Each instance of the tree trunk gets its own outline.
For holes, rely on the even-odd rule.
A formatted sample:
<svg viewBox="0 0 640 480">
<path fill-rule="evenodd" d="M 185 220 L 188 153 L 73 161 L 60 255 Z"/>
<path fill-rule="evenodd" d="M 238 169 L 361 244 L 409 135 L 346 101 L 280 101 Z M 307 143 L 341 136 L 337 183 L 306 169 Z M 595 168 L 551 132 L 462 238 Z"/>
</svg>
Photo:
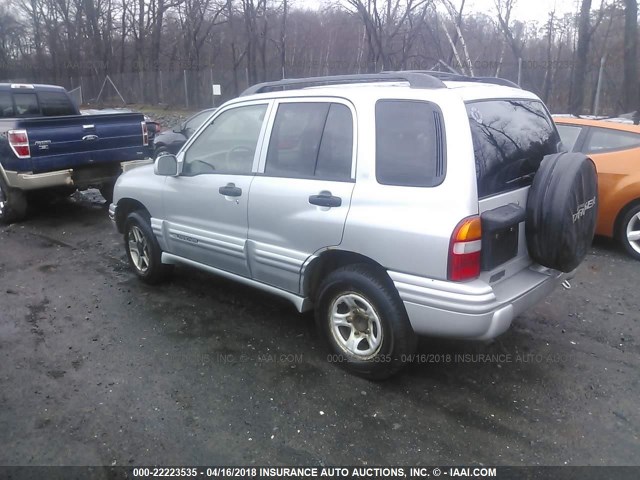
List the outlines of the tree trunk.
<svg viewBox="0 0 640 480">
<path fill-rule="evenodd" d="M 584 97 L 585 81 L 587 60 L 591 35 L 590 20 L 591 0 L 582 0 L 579 21 L 577 46 L 576 50 L 572 83 L 570 93 L 570 102 L 569 111 L 573 114 L 578 114 L 582 113 Z"/>
<path fill-rule="evenodd" d="M 638 75 L 637 46 L 638 42 L 638 27 L 637 23 L 638 7 L 636 0 L 625 0 L 624 56 L 623 91 L 623 104 L 625 111 L 631 111 L 638 108 L 638 86 L 639 88 Z"/>
</svg>

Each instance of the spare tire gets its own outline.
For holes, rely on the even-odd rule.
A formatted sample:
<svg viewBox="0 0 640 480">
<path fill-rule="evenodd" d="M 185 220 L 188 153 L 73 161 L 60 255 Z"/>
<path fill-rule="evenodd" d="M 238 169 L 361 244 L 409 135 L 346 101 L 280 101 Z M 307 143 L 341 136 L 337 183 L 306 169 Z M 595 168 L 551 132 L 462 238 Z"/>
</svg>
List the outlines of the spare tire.
<svg viewBox="0 0 640 480">
<path fill-rule="evenodd" d="M 545 156 L 535 176 L 528 195 L 525 225 L 526 238 L 529 254 L 532 259 L 543 266 L 564 272 L 569 272 L 575 269 L 584 259 L 592 242 L 595 231 L 598 203 L 597 180 L 596 168 L 592 160 L 580 153 L 568 153 L 564 152 Z"/>
</svg>

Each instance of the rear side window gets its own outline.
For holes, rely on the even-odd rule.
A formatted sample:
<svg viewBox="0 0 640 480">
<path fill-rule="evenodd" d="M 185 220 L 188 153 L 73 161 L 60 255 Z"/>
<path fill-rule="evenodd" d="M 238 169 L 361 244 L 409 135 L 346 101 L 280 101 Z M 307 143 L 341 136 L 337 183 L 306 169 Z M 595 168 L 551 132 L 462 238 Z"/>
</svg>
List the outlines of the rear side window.
<svg viewBox="0 0 640 480">
<path fill-rule="evenodd" d="M 628 149 L 640 146 L 640 135 L 630 132 L 618 131 L 609 129 L 597 128 L 592 128 L 585 145 L 585 151 L 588 153 L 596 153 L 600 151 Z"/>
<path fill-rule="evenodd" d="M 43 116 L 63 116 L 74 115 L 76 114 L 75 109 L 70 99 L 62 92 L 39 92 L 38 95 L 39 98 L 41 111 Z"/>
<path fill-rule="evenodd" d="M 9 118 L 14 116 L 13 109 L 13 104 L 12 97 L 10 92 L 0 92 L 0 118 Z"/>
<path fill-rule="evenodd" d="M 37 98 L 35 93 L 14 93 L 15 112 L 17 116 L 40 116 L 40 110 L 38 104 Z"/>
<path fill-rule="evenodd" d="M 379 183 L 389 185 L 428 187 L 436 186 L 442 182 L 445 173 L 444 134 L 441 114 L 437 106 L 427 102 L 396 100 L 381 100 L 376 103 L 376 178 Z"/>
<path fill-rule="evenodd" d="M 569 152 L 573 151 L 574 147 L 579 136 L 582 131 L 581 127 L 567 125 L 561 124 L 557 124 L 557 127 L 564 149 Z"/>
<path fill-rule="evenodd" d="M 299 103 L 282 103 L 278 108 L 269 144 L 265 169 L 265 175 L 283 177 L 310 178 L 341 181 L 350 181 L 351 175 L 353 140 L 353 124 L 351 112 L 348 107 L 336 103 L 303 102 Z"/>
<path fill-rule="evenodd" d="M 528 100 L 492 100 L 468 103 L 467 109 L 473 141 L 479 198 L 485 197 L 517 189 L 531 185 L 534 176 L 537 171 L 544 156 L 557 152 L 559 137 L 546 110 L 541 102 Z"/>
</svg>

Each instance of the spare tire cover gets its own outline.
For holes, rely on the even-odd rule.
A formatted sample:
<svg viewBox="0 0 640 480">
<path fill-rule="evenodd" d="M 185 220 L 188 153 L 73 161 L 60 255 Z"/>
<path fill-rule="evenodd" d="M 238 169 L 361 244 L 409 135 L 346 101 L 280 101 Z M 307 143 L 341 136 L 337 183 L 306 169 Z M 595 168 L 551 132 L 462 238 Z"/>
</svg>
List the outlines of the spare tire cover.
<svg viewBox="0 0 640 480">
<path fill-rule="evenodd" d="M 530 257 L 541 265 L 564 272 L 569 272 L 575 269 L 585 258 L 594 236 L 598 206 L 597 175 L 593 161 L 581 153 L 568 153 L 564 152 L 545 156 L 535 176 L 528 195 L 525 225 L 527 245 Z"/>
</svg>

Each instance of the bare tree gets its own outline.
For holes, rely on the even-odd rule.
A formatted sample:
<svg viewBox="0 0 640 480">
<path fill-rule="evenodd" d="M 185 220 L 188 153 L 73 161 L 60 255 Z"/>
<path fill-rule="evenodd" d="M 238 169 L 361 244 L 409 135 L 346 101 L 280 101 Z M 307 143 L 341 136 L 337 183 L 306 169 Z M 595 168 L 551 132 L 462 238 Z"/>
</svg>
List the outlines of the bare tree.
<svg viewBox="0 0 640 480">
<path fill-rule="evenodd" d="M 578 26 L 578 36 L 577 45 L 574 57 L 574 66 L 570 92 L 569 111 L 574 114 L 578 114 L 582 113 L 584 98 L 589 48 L 592 37 L 603 17 L 605 4 L 603 0 L 597 16 L 593 26 L 591 23 L 591 0 L 582 0 L 579 17 Z"/>
<path fill-rule="evenodd" d="M 411 30 L 412 21 L 417 13 L 419 18 L 423 18 L 429 5 L 431 5 L 431 0 L 345 0 L 351 10 L 358 14 L 365 25 L 365 29 L 368 49 L 368 71 L 372 72 L 377 70 L 392 69 L 397 65 L 405 63 L 408 53 L 406 48 L 402 49 L 402 44 L 412 37 Z M 400 54 L 400 59 L 394 59 L 395 54 Z"/>
<path fill-rule="evenodd" d="M 640 110 L 640 106 L 638 103 L 639 90 L 637 49 L 638 41 L 638 5 L 636 0 L 624 0 L 625 7 L 624 16 L 625 20 L 624 33 L 624 52 L 623 97 L 623 105 L 625 110 Z"/>
</svg>

